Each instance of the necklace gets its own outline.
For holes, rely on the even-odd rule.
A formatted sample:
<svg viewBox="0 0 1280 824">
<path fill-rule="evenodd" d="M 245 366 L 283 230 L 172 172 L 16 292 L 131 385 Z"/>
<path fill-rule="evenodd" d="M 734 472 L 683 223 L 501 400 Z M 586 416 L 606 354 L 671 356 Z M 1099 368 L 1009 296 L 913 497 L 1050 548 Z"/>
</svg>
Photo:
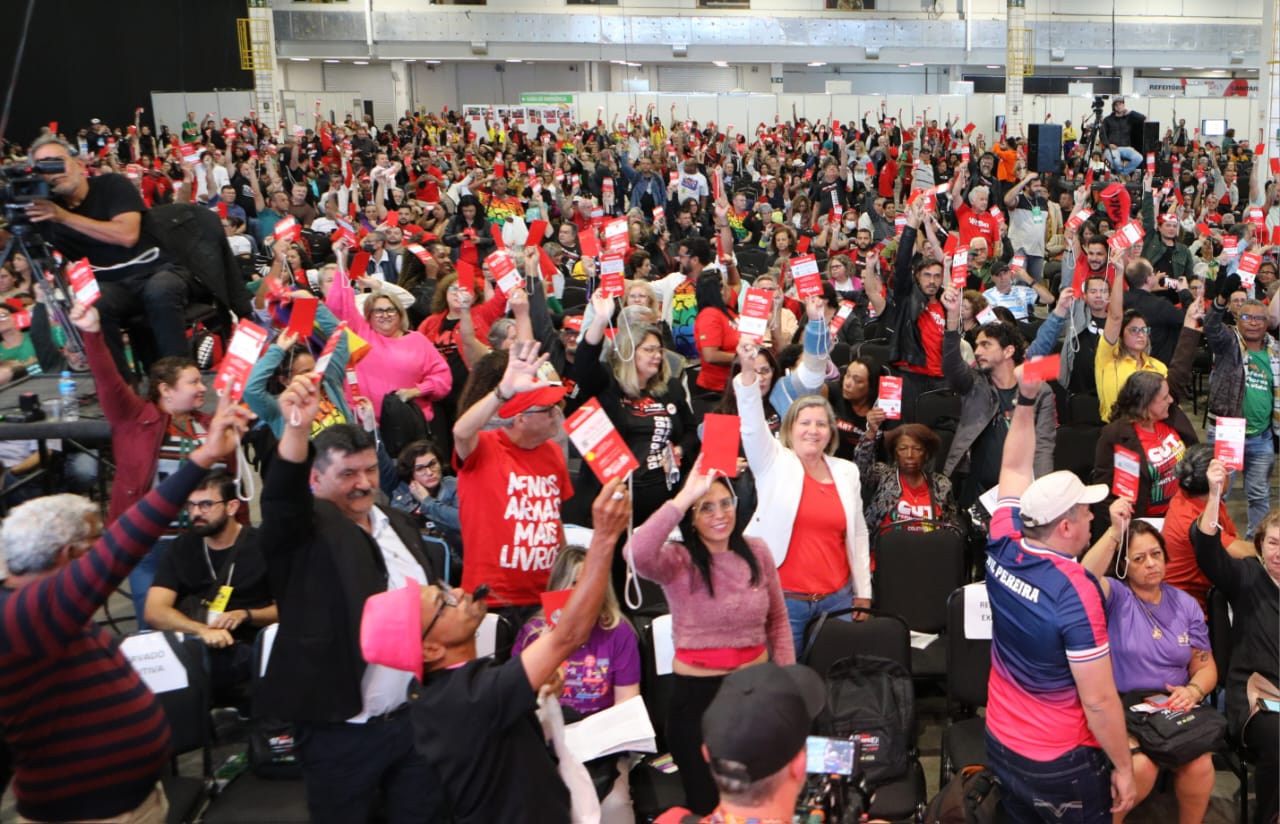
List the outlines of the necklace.
<svg viewBox="0 0 1280 824">
<path fill-rule="evenodd" d="M 1147 605 L 1146 600 L 1140 597 L 1135 590 L 1134 596 L 1148 618 L 1152 628 L 1151 634 L 1153 639 L 1160 640 L 1163 636 L 1163 631 L 1156 621 L 1153 614 Z M 1160 605 L 1156 604 L 1157 608 Z"/>
</svg>

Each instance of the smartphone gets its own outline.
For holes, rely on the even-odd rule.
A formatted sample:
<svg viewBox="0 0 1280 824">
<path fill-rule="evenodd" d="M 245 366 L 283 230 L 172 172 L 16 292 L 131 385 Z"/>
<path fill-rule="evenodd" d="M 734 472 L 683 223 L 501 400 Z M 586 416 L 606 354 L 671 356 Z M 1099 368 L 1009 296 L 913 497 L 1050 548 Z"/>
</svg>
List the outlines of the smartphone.
<svg viewBox="0 0 1280 824">
<path fill-rule="evenodd" d="M 1162 708 L 1168 705 L 1171 700 L 1170 696 L 1166 694 L 1154 694 L 1143 697 L 1144 702 L 1153 707 Z"/>
<path fill-rule="evenodd" d="M 1280 701 L 1274 699 L 1260 698 L 1259 702 L 1263 710 L 1271 712 L 1280 712 Z"/>
<path fill-rule="evenodd" d="M 856 741 L 815 736 L 809 736 L 806 740 L 806 772 L 810 774 L 851 776 L 856 758 Z"/>
</svg>

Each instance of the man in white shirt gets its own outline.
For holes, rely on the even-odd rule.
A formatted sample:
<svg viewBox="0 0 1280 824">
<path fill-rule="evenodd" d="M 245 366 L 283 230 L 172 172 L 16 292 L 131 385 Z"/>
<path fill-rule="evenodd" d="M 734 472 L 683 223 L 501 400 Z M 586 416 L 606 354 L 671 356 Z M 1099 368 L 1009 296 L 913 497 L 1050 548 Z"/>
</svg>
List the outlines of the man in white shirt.
<svg viewBox="0 0 1280 824">
<path fill-rule="evenodd" d="M 682 205 L 689 200 L 697 200 L 700 209 L 705 209 L 710 192 L 709 185 L 706 177 L 699 171 L 697 161 L 690 159 L 684 163 L 683 171 L 677 183 L 678 195 L 678 201 Z"/>
<path fill-rule="evenodd" d="M 992 276 L 995 286 L 983 292 L 983 296 L 991 306 L 1000 306 L 1009 310 L 1018 321 L 1026 321 L 1029 317 L 1029 311 L 1036 303 L 1051 304 L 1054 300 L 1053 295 L 1042 282 L 1034 281 L 1024 268 L 1015 269 L 1004 263 L 995 263 L 992 268 Z"/>
</svg>

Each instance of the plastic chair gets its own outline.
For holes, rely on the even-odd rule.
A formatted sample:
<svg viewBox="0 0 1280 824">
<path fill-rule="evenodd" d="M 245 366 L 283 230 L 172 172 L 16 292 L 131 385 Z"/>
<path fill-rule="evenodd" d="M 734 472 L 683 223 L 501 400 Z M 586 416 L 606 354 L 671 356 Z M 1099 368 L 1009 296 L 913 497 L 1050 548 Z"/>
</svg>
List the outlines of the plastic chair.
<svg viewBox="0 0 1280 824">
<path fill-rule="evenodd" d="M 876 539 L 875 605 L 877 609 L 902 617 L 911 631 L 940 635 L 925 648 L 911 648 L 912 673 L 918 678 L 936 679 L 946 672 L 947 601 L 950 594 L 965 583 L 965 539 L 961 533 L 934 521 L 902 521 L 881 532 Z M 925 528 L 931 531 L 912 531 Z"/>
<path fill-rule="evenodd" d="M 947 601 L 947 628 L 946 639 L 947 667 L 946 674 L 947 724 L 942 733 L 939 786 L 944 786 L 957 771 L 974 764 L 986 764 L 985 735 L 985 720 L 974 712 L 987 704 L 987 687 L 991 665 L 990 638 L 968 638 L 965 633 L 965 595 L 980 591 L 985 595 L 985 584 L 977 583 L 954 589 Z"/>
</svg>

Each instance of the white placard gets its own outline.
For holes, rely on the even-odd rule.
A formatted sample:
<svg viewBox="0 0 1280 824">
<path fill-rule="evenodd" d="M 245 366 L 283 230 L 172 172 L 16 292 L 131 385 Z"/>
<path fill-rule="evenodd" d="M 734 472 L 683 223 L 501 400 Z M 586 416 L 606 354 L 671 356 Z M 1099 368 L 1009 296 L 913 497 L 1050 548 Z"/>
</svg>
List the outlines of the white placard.
<svg viewBox="0 0 1280 824">
<path fill-rule="evenodd" d="M 564 726 L 564 746 L 575 760 L 582 762 L 619 752 L 656 752 L 656 735 L 642 696 L 637 696 L 595 713 L 580 721 Z"/>
<path fill-rule="evenodd" d="M 658 676 L 672 674 L 675 654 L 672 619 L 669 613 L 654 619 L 651 625 L 653 640 L 655 672 Z"/>
<path fill-rule="evenodd" d="M 121 651 L 147 686 L 155 694 L 184 689 L 190 685 L 186 669 L 169 644 L 163 632 L 148 632 L 126 637 L 121 643 Z"/>
<path fill-rule="evenodd" d="M 488 613 L 484 617 L 475 634 L 476 646 L 476 654 L 478 658 L 491 657 L 496 651 L 496 638 L 499 619 L 496 614 Z"/>
<path fill-rule="evenodd" d="M 967 584 L 964 588 L 964 637 L 968 640 L 990 640 L 992 636 L 992 611 L 985 583 L 979 583 Z"/>
</svg>

